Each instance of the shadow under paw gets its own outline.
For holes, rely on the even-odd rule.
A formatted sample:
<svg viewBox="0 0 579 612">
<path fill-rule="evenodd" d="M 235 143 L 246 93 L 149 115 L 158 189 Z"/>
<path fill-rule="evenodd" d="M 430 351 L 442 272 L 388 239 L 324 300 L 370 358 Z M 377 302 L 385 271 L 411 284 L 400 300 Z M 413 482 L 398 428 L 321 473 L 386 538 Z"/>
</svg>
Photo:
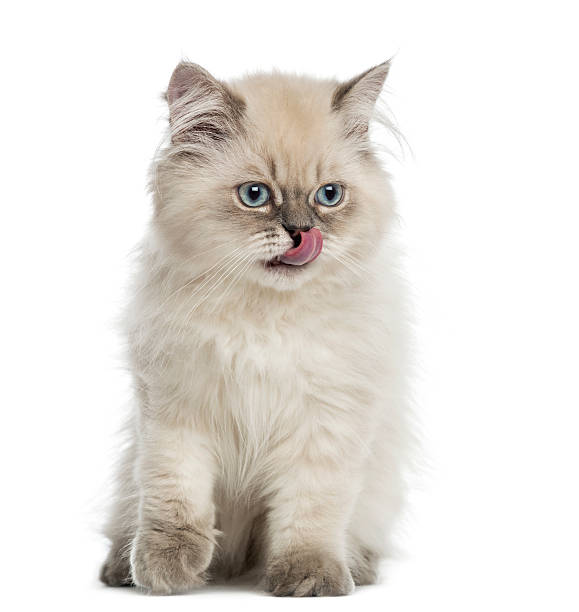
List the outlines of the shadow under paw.
<svg viewBox="0 0 579 612">
<path fill-rule="evenodd" d="M 354 584 L 349 571 L 345 564 L 331 557 L 321 553 L 303 552 L 294 552 L 273 561 L 268 568 L 266 574 L 266 588 L 275 596 L 290 596 L 299 597 L 322 596 L 338 596 L 350 594 L 353 590 Z"/>
</svg>

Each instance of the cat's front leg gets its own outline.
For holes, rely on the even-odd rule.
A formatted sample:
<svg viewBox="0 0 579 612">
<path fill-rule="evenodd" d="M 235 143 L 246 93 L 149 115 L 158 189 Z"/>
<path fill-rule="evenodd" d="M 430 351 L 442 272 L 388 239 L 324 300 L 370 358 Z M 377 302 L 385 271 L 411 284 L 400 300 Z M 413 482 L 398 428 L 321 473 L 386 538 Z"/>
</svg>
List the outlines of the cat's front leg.
<svg viewBox="0 0 579 612">
<path fill-rule="evenodd" d="M 135 584 L 157 594 L 166 594 L 186 591 L 205 583 L 204 573 L 211 561 L 215 545 L 214 533 L 214 506 L 212 495 L 214 476 L 213 457 L 204 435 L 182 425 L 170 425 L 153 418 L 145 417 L 140 428 L 139 450 L 137 460 L 137 476 L 140 492 L 138 525 L 131 553 L 131 574 Z"/>
<path fill-rule="evenodd" d="M 346 562 L 346 533 L 358 487 L 356 470 L 351 468 L 357 464 L 358 458 L 350 457 L 333 437 L 322 432 L 312 438 L 299 454 L 294 454 L 283 473 L 279 473 L 272 483 L 268 516 L 268 563 L 266 571 L 266 588 L 276 596 L 334 596 L 350 594 L 353 590 L 354 584 Z"/>
</svg>

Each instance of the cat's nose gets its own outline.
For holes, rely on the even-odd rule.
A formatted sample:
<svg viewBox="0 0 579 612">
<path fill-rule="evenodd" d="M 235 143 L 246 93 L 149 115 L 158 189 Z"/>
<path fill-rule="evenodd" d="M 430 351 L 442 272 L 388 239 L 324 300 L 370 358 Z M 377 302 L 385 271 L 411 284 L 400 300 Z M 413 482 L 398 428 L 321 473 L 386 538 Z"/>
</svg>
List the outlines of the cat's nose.
<svg viewBox="0 0 579 612">
<path fill-rule="evenodd" d="M 308 232 L 311 228 L 311 226 L 300 226 L 282 223 L 283 226 L 289 234 L 293 241 L 295 247 L 299 246 L 301 239 L 301 232 Z"/>
<path fill-rule="evenodd" d="M 298 232 L 306 232 L 312 229 L 312 226 L 306 225 L 300 225 L 300 226 L 282 223 L 283 226 L 290 235 L 293 238 L 300 234 Z"/>
</svg>

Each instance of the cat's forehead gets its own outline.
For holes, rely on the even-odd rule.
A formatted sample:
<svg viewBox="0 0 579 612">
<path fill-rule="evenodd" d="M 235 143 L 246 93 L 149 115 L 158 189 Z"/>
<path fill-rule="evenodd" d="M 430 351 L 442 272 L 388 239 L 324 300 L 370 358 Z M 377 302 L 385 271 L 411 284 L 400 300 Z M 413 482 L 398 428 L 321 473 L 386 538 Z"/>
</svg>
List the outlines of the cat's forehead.
<svg viewBox="0 0 579 612">
<path fill-rule="evenodd" d="M 234 83 L 235 90 L 243 97 L 246 104 L 246 127 L 248 131 L 248 141 L 257 153 L 261 155 L 278 181 L 282 183 L 311 183 L 319 180 L 330 171 L 330 167 L 335 161 L 335 153 L 341 142 L 341 126 L 331 107 L 332 96 L 336 86 L 333 81 L 322 81 L 301 77 L 274 73 L 270 75 L 256 75 Z"/>
</svg>

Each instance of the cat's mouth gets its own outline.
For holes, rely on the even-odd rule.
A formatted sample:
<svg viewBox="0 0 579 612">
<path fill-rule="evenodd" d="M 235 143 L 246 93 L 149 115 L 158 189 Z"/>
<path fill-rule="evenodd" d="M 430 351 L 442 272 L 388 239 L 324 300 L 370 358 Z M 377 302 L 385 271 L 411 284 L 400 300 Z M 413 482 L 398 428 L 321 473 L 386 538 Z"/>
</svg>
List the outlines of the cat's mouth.
<svg viewBox="0 0 579 612">
<path fill-rule="evenodd" d="M 278 266 L 297 267 L 306 265 L 312 262 L 320 255 L 323 245 L 323 238 L 319 229 L 315 228 L 305 231 L 301 231 L 295 232 L 292 236 L 294 242 L 294 246 L 281 255 L 276 257 L 268 262 L 268 266 Z"/>
</svg>

